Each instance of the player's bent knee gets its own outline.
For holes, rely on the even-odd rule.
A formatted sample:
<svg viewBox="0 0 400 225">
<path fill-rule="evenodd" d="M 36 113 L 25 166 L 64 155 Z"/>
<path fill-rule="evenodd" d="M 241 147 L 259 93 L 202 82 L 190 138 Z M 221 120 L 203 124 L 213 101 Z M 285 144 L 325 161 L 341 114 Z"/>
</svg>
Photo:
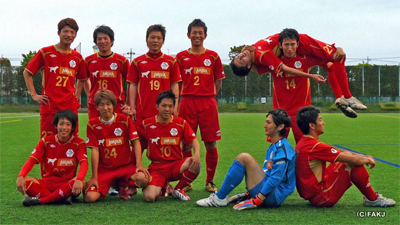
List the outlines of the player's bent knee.
<svg viewBox="0 0 400 225">
<path fill-rule="evenodd" d="M 253 158 L 249 153 L 242 153 L 238 155 L 235 159 L 237 161 L 241 162 L 243 164 L 247 162 L 249 160 Z"/>
<path fill-rule="evenodd" d="M 157 198 L 158 197 L 150 193 L 145 193 L 145 192 L 143 193 L 144 199 L 145 201 L 149 203 L 155 202 Z"/>
<path fill-rule="evenodd" d="M 215 149 L 216 147 L 216 142 L 214 141 L 212 142 L 204 142 L 205 147 L 208 151 L 208 149 L 211 150 Z"/>
<path fill-rule="evenodd" d="M 83 198 L 83 199 L 85 203 L 91 203 L 97 201 L 100 196 L 100 193 L 94 192 L 89 192 L 85 194 Z"/>
</svg>

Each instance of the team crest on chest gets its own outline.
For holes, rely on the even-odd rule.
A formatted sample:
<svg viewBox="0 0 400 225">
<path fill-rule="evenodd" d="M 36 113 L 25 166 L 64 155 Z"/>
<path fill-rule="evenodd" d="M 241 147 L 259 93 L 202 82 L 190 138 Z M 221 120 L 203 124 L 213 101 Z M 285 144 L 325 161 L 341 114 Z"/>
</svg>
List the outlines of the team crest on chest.
<svg viewBox="0 0 400 225">
<path fill-rule="evenodd" d="M 72 59 L 69 63 L 69 64 L 71 68 L 75 68 L 76 66 L 76 62 L 73 60 Z"/>
<path fill-rule="evenodd" d="M 114 134 L 117 136 L 121 136 L 122 134 L 122 129 L 121 128 L 117 128 L 114 130 Z"/>
<path fill-rule="evenodd" d="M 113 70 L 116 70 L 118 67 L 117 63 L 111 63 L 110 67 L 112 71 Z"/>
<path fill-rule="evenodd" d="M 68 149 L 66 153 L 67 158 L 68 157 L 72 157 L 74 155 L 74 151 L 72 149 Z"/>
<path fill-rule="evenodd" d="M 173 136 L 177 136 L 178 134 L 178 130 L 176 128 L 172 128 L 170 131 L 170 134 Z"/>
<path fill-rule="evenodd" d="M 337 150 L 333 148 L 332 147 L 331 152 L 334 154 L 338 153 L 337 152 Z"/>
<path fill-rule="evenodd" d="M 296 61 L 294 64 L 295 68 L 301 68 L 302 67 L 302 63 L 300 61 Z"/>
<path fill-rule="evenodd" d="M 169 66 L 167 62 L 162 62 L 161 64 L 161 68 L 164 70 L 168 69 Z"/>
<path fill-rule="evenodd" d="M 211 65 L 211 60 L 209 59 L 205 59 L 204 61 L 204 65 L 207 66 L 207 67 Z"/>
</svg>

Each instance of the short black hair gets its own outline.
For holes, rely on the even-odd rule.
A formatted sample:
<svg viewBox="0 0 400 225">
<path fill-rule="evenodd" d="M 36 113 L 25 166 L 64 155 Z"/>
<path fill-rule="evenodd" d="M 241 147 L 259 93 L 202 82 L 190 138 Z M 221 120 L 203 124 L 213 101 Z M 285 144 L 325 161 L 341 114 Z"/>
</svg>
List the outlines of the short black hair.
<svg viewBox="0 0 400 225">
<path fill-rule="evenodd" d="M 146 32 L 146 42 L 151 32 L 156 31 L 160 31 L 162 33 L 163 41 L 165 41 L 166 31 L 165 27 L 163 25 L 159 24 L 156 24 L 149 26 Z"/>
<path fill-rule="evenodd" d="M 102 26 L 98 26 L 94 31 L 93 36 L 93 40 L 96 45 L 97 43 L 97 37 L 99 33 L 103 33 L 107 35 L 108 35 L 112 42 L 114 42 L 114 32 L 110 27 L 105 25 L 100 25 Z M 113 46 L 113 43 L 112 44 Z"/>
<path fill-rule="evenodd" d="M 295 39 L 298 43 L 299 41 L 299 32 L 298 34 L 297 30 L 290 28 L 286 28 L 282 30 L 282 31 L 279 35 L 279 42 L 282 43 L 284 39 Z"/>
<path fill-rule="evenodd" d="M 297 120 L 297 124 L 299 128 L 302 132 L 304 134 L 309 134 L 310 130 L 309 124 L 311 123 L 315 124 L 317 123 L 318 115 L 320 114 L 320 110 L 314 106 L 310 105 L 311 106 L 307 106 L 303 107 L 297 111 L 296 120 Z"/>
<path fill-rule="evenodd" d="M 204 29 L 204 33 L 207 34 L 207 27 L 205 23 L 200 19 L 194 19 L 188 26 L 188 32 L 190 35 L 192 27 L 203 27 Z"/>
<path fill-rule="evenodd" d="M 250 73 L 251 69 L 251 67 L 249 68 L 246 66 L 240 67 L 236 66 L 234 62 L 236 58 L 235 58 L 229 63 L 231 64 L 229 64 L 231 68 L 233 73 L 238 76 L 242 77 L 246 76 Z"/>
<path fill-rule="evenodd" d="M 59 110 L 55 115 L 53 120 L 53 124 L 56 128 L 60 119 L 66 119 L 70 121 L 72 125 L 71 135 L 75 130 L 77 125 L 78 117 L 76 114 L 69 110 Z"/>
<path fill-rule="evenodd" d="M 270 114 L 271 115 L 276 126 L 280 126 L 282 123 L 284 126 L 284 127 L 279 133 L 280 136 L 283 137 L 286 135 L 286 128 L 287 128 L 291 125 L 291 121 L 290 117 L 284 109 L 274 109 L 270 111 L 269 111 L 267 115 L 266 116 L 267 118 Z"/>
<path fill-rule="evenodd" d="M 158 94 L 160 95 L 158 95 L 156 100 L 156 104 L 159 105 L 163 99 L 171 99 L 173 103 L 174 107 L 175 105 L 175 101 L 176 97 L 174 93 L 170 90 L 167 90 L 169 91 L 165 91 Z"/>
</svg>

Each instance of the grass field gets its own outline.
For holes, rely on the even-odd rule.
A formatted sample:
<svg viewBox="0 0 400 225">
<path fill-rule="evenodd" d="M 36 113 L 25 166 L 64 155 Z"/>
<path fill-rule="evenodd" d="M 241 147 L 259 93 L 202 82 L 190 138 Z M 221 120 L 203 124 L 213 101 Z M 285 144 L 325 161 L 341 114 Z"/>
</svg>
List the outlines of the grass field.
<svg viewBox="0 0 400 225">
<path fill-rule="evenodd" d="M 188 193 L 192 200 L 188 202 L 182 202 L 171 197 L 163 198 L 152 204 L 145 203 L 140 192 L 128 201 L 121 200 L 117 197 L 112 196 L 93 204 L 85 204 L 81 201 L 70 206 L 58 205 L 39 206 L 27 208 L 22 206 L 23 196 L 16 190 L 15 181 L 20 169 L 39 140 L 39 118 L 38 113 L 1 113 L 0 119 L 0 224 L 7 224 L 191 224 L 299 224 L 400 224 L 400 206 L 389 208 L 369 208 L 362 206 L 362 196 L 356 187 L 352 186 L 338 203 L 332 208 L 317 208 L 310 206 L 308 202 L 300 198 L 297 192 L 289 196 L 282 207 L 275 209 L 260 209 L 237 212 L 232 209 L 232 204 L 224 208 L 201 208 L 196 206 L 195 201 L 210 195 L 204 190 L 205 172 L 203 167 L 199 177 L 194 183 L 194 190 Z M 374 189 L 393 199 L 400 204 L 400 114 L 396 113 L 386 114 L 359 114 L 358 119 L 350 119 L 335 113 L 330 114 L 326 113 L 322 115 L 325 122 L 325 134 L 321 136 L 321 141 L 366 154 L 370 154 L 385 162 L 377 161 L 377 165 L 373 170 L 368 169 L 371 176 L 371 183 Z M 228 169 L 236 155 L 242 152 L 249 152 L 262 164 L 268 144 L 265 140 L 263 126 L 265 119 L 265 114 L 259 114 L 221 113 L 220 120 L 223 139 L 218 142 L 219 156 L 219 163 L 215 183 L 220 186 Z M 85 134 L 87 118 L 87 114 L 80 114 L 80 136 L 85 139 Z M 385 218 L 367 217 L 361 218 L 356 215 L 362 212 L 376 212 L 385 213 Z M 39 167 L 35 166 L 29 176 L 39 177 Z M 232 194 L 242 192 L 246 189 L 242 183 Z M 202 165 L 204 165 L 204 149 L 202 145 Z M 289 141 L 294 144 L 293 138 L 290 134 Z M 86 180 L 92 174 L 89 170 Z"/>
</svg>

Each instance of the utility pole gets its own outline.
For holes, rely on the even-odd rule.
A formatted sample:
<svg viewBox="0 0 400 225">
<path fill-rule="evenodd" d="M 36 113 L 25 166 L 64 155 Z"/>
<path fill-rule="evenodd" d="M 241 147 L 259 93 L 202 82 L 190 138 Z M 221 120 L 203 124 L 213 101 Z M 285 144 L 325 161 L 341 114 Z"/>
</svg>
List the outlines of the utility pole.
<svg viewBox="0 0 400 225">
<path fill-rule="evenodd" d="M 131 63 L 133 59 L 133 55 L 135 55 L 135 52 L 132 52 L 132 48 L 129 49 L 131 50 L 127 53 L 125 53 L 129 55 L 130 63 Z"/>
</svg>

